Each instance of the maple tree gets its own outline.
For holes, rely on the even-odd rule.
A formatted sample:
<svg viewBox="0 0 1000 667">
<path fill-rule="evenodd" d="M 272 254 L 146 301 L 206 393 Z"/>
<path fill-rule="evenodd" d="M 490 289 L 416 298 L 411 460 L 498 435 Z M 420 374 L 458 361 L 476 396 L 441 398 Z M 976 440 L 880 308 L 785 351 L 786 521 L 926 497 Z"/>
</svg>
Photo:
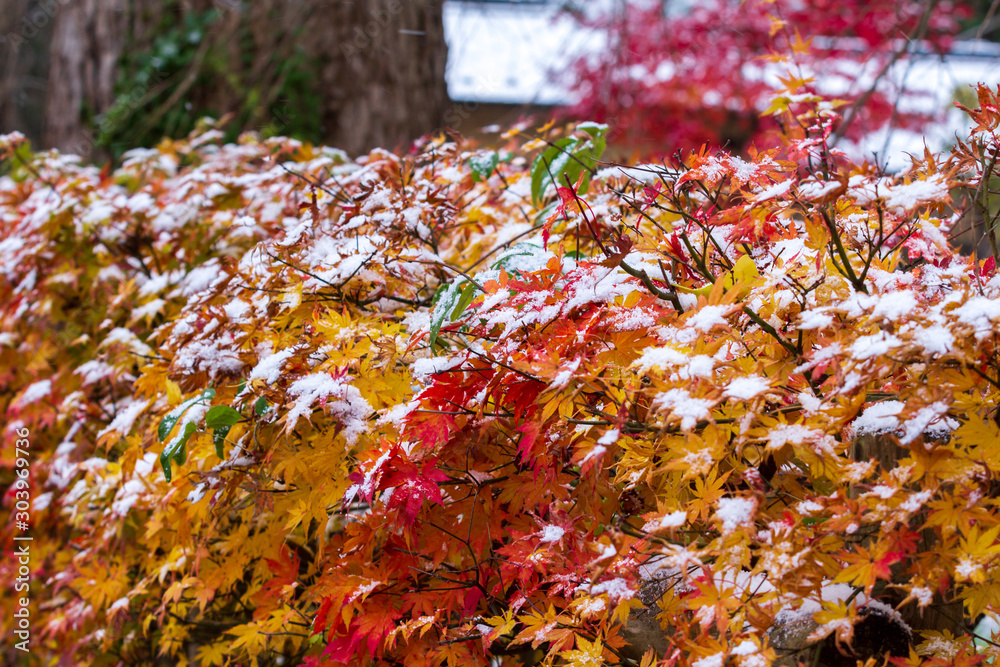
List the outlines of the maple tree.
<svg viewBox="0 0 1000 667">
<path fill-rule="evenodd" d="M 778 124 L 773 116 L 763 113 L 776 93 L 786 87 L 780 70 L 773 67 L 775 53 L 794 55 L 795 73 L 806 90 L 835 96 L 853 103 L 837 131 L 854 141 L 888 126 L 919 131 L 946 112 L 921 103 L 920 94 L 910 89 L 908 102 L 900 103 L 907 82 L 889 70 L 899 68 L 918 51 L 946 52 L 960 28 L 960 21 L 971 14 L 968 3 L 881 0 L 837 2 L 822 0 L 750 0 L 743 2 L 712 0 L 673 7 L 673 3 L 616 3 L 613 10 L 598 12 L 578 10 L 571 14 L 584 26 L 606 36 L 611 47 L 579 59 L 573 69 L 573 85 L 578 101 L 565 112 L 569 118 L 588 118 L 610 124 L 613 140 L 645 155 L 672 155 L 675 150 L 699 149 L 704 143 L 739 153 L 754 143 L 758 148 L 777 142 Z"/>
<path fill-rule="evenodd" d="M 973 132 L 948 156 L 924 154 L 904 174 L 888 176 L 829 147 L 839 119 L 834 103 L 796 88 L 778 92 L 773 110 L 786 129 L 781 146 L 744 157 L 704 149 L 658 165 L 597 168 L 608 128 L 595 123 L 509 134 L 502 150 L 477 149 L 456 136 L 428 137 L 407 156 L 378 150 L 353 162 L 336 150 L 248 134 L 232 145 L 209 123 L 186 139 L 128 153 L 121 168 L 103 171 L 56 152 L 32 153 L 17 134 L 2 137 L 0 354 L 5 509 L 14 503 L 10 454 L 19 428 L 32 432 L 35 655 L 78 665 L 171 664 L 670 665 L 759 667 L 812 650 L 851 654 L 870 618 L 888 618 L 912 635 L 889 656 L 895 664 L 977 664 L 996 657 L 995 644 L 977 648 L 970 621 L 999 608 L 1000 514 L 997 509 L 1000 282 L 995 257 L 966 257 L 950 248 L 946 234 L 964 215 L 991 229 L 992 180 L 1000 143 L 1000 92 L 980 87 Z M 781 628 L 809 623 L 804 648 L 782 645 Z M 659 635 L 643 644 L 634 633 L 644 618 Z M 9 581 L 17 560 L 7 557 L 0 570 Z"/>
</svg>

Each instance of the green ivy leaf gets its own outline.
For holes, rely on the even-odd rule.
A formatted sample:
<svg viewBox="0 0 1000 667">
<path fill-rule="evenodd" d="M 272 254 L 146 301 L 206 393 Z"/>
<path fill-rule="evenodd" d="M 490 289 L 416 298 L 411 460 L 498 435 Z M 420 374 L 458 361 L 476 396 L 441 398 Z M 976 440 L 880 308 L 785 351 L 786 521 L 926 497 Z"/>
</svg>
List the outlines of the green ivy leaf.
<svg viewBox="0 0 1000 667">
<path fill-rule="evenodd" d="M 475 298 L 477 290 L 475 285 L 473 283 L 469 282 L 462 291 L 457 303 L 451 314 L 450 320 L 453 322 L 457 320 L 464 312 Z"/>
<path fill-rule="evenodd" d="M 531 196 L 536 207 L 541 205 L 546 191 L 551 184 L 561 188 L 568 182 L 575 185 L 582 173 L 583 177 L 579 189 L 581 195 L 589 189 L 590 171 L 603 154 L 606 148 L 607 125 L 590 122 L 585 122 L 577 125 L 576 131 L 586 134 L 590 138 L 574 137 L 565 137 L 558 140 L 536 157 L 531 168 Z"/>
<path fill-rule="evenodd" d="M 189 408 L 196 403 L 204 401 L 209 401 L 215 397 L 215 390 L 212 388 L 208 388 L 199 395 L 191 398 L 181 403 L 168 413 L 161 421 L 158 427 L 158 436 L 161 443 L 165 440 L 178 421 Z"/>
<path fill-rule="evenodd" d="M 545 192 L 552 183 L 561 183 L 560 177 L 570 161 L 574 151 L 580 146 L 580 140 L 572 137 L 566 137 L 558 140 L 535 158 L 530 169 L 531 179 L 531 197 L 536 206 L 541 205 Z"/>
<path fill-rule="evenodd" d="M 500 161 L 499 156 L 496 152 L 491 152 L 486 154 L 479 154 L 472 156 L 469 160 L 469 164 L 471 168 L 474 182 L 486 181 L 493 173 L 496 169 Z"/>
<path fill-rule="evenodd" d="M 168 482 L 172 479 L 171 460 L 176 461 L 179 465 L 183 465 L 186 461 L 186 444 L 191 435 L 198 429 L 194 422 L 189 422 L 184 426 L 184 431 L 173 439 L 164 449 L 160 456 L 160 463 L 163 468 L 165 478 Z"/>
<path fill-rule="evenodd" d="M 242 419 L 242 415 L 236 410 L 228 406 L 222 405 L 217 405 L 210 408 L 206 415 L 205 421 L 207 428 L 214 429 L 222 427 L 230 427 L 236 424 Z"/>
<path fill-rule="evenodd" d="M 262 396 L 257 399 L 254 406 L 254 410 L 257 416 L 262 416 L 266 413 L 269 408 L 266 398 Z"/>
<path fill-rule="evenodd" d="M 214 429 L 213 434 L 213 441 L 217 455 L 221 459 L 225 459 L 224 449 L 224 445 L 226 441 L 226 438 L 231 429 L 231 426 L 225 426 Z"/>
<path fill-rule="evenodd" d="M 432 354 L 440 330 L 446 319 L 453 311 L 462 293 L 462 284 L 465 279 L 459 278 L 439 290 L 436 296 L 430 319 L 430 336 L 429 343 Z"/>
</svg>

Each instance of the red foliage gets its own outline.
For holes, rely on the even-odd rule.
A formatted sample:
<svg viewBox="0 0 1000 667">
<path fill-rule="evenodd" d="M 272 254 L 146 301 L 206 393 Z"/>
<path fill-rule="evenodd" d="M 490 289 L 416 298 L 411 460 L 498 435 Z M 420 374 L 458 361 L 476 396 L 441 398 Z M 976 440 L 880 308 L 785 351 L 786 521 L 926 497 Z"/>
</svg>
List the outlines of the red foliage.
<svg viewBox="0 0 1000 667">
<path fill-rule="evenodd" d="M 928 115 L 896 108 L 897 90 L 884 78 L 872 93 L 859 73 L 864 67 L 869 80 L 906 47 L 946 51 L 969 8 L 962 2 L 921 3 L 916 0 L 848 0 L 840 2 L 825 0 L 709 0 L 695 4 L 686 16 L 665 16 L 658 2 L 642 8 L 623 2 L 621 12 L 596 19 L 580 18 L 585 25 L 607 31 L 611 48 L 577 62 L 575 87 L 581 101 L 568 111 L 568 116 L 593 119 L 611 125 L 611 140 L 650 155 L 668 155 L 679 149 L 696 149 L 705 144 L 739 151 L 752 142 L 758 145 L 772 145 L 776 122 L 760 114 L 781 85 L 777 78 L 786 68 L 768 62 L 774 53 L 793 53 L 789 71 L 795 78 L 819 74 L 835 86 L 848 85 L 848 91 L 827 91 L 851 102 L 866 95 L 846 135 L 852 139 L 892 122 L 898 127 L 914 128 L 931 119 Z"/>
</svg>

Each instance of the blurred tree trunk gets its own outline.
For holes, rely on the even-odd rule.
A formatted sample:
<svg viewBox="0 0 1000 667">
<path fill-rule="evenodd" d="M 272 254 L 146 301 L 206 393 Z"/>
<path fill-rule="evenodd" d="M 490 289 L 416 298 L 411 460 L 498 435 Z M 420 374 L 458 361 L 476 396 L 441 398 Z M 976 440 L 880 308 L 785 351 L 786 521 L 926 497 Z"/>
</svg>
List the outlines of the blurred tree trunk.
<svg viewBox="0 0 1000 667">
<path fill-rule="evenodd" d="M 52 17 L 33 0 L 0 0 L 0 132 L 19 130 L 37 141 L 41 135 L 45 93 L 47 87 L 48 53 L 45 47 L 49 40 L 52 29 Z"/>
<path fill-rule="evenodd" d="M 94 148 L 86 131 L 88 118 L 109 108 L 115 99 L 115 85 L 118 73 L 117 65 L 125 44 L 128 0 L 77 0 L 73 2 L 59 5 L 56 12 L 50 44 L 48 81 L 44 115 L 43 145 L 88 156 Z"/>
<path fill-rule="evenodd" d="M 326 39 L 340 54 L 328 60 L 321 74 L 324 89 L 331 91 L 324 105 L 324 123 L 331 132 L 334 144 L 353 154 L 376 145 L 392 147 L 441 126 L 448 102 L 444 76 L 447 53 L 444 37 L 441 0 L 368 0 L 364 2 L 334 3 L 324 30 Z"/>
<path fill-rule="evenodd" d="M 28 30 L 18 49 L 0 54 L 0 131 L 21 130 L 42 145 L 91 156 L 102 141 L 124 129 L 125 143 L 155 141 L 160 132 L 184 134 L 191 125 L 175 121 L 180 110 L 187 114 L 184 120 L 204 114 L 218 117 L 231 112 L 242 129 L 270 128 L 279 133 L 289 130 L 289 118 L 316 129 L 313 136 L 356 155 L 379 145 L 393 149 L 441 126 L 448 102 L 444 76 L 447 53 L 442 18 L 443 0 L 253 0 L 73 0 L 0 0 L 0 35 L 17 34 L 26 16 L 44 16 L 44 30 Z M 137 63 L 147 61 L 165 34 L 187 35 L 192 17 L 202 17 L 217 12 L 189 59 L 165 65 L 152 76 L 136 76 Z M 310 104 L 295 100 L 279 114 L 274 110 L 291 75 L 308 82 Z M 46 81 L 28 104 L 24 92 L 33 81 Z"/>
</svg>

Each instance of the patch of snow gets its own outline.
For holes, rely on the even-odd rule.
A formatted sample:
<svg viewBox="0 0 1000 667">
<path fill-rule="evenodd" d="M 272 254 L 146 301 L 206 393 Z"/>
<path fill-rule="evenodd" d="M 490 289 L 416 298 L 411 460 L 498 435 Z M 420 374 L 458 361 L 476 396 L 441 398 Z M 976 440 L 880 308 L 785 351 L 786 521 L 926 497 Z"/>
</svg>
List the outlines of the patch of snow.
<svg viewBox="0 0 1000 667">
<path fill-rule="evenodd" d="M 191 490 L 186 498 L 186 501 L 193 504 L 197 503 L 204 498 L 207 488 L 205 483 L 202 482 L 197 484 L 195 488 Z"/>
<path fill-rule="evenodd" d="M 735 497 L 737 498 L 723 498 L 718 501 L 718 508 L 715 515 L 717 519 L 722 520 L 722 533 L 727 534 L 735 530 L 739 527 L 752 525 L 758 503 L 753 499 Z"/>
<path fill-rule="evenodd" d="M 162 310 L 166 303 L 163 299 L 157 298 L 133 310 L 131 314 L 131 319 L 136 320 L 157 315 Z"/>
<path fill-rule="evenodd" d="M 1000 300 L 976 296 L 968 300 L 965 304 L 954 310 L 952 314 L 962 323 L 973 327 L 976 338 L 980 340 L 992 334 L 995 329 L 993 324 L 994 320 L 1000 319 Z"/>
<path fill-rule="evenodd" d="M 692 667 L 722 667 L 725 661 L 725 657 L 724 653 L 718 653 L 699 659 L 692 663 Z"/>
<path fill-rule="evenodd" d="M 32 509 L 35 511 L 42 511 L 48 508 L 54 495 L 50 491 L 39 495 L 32 500 Z"/>
<path fill-rule="evenodd" d="M 687 323 L 698 331 L 707 332 L 717 325 L 728 326 L 728 322 L 725 317 L 732 307 L 719 305 L 706 305 L 690 316 Z"/>
<path fill-rule="evenodd" d="M 760 192 L 756 193 L 753 199 L 753 203 L 758 203 L 784 195 L 789 191 L 794 183 L 794 178 L 771 185 Z"/>
<path fill-rule="evenodd" d="M 654 368 L 664 369 L 685 364 L 690 360 L 688 355 L 672 348 L 666 347 L 661 347 L 657 348 L 645 348 L 639 358 L 634 361 L 632 365 L 640 373 L 645 373 Z"/>
<path fill-rule="evenodd" d="M 659 518 L 647 521 L 642 530 L 648 532 L 656 532 L 662 530 L 666 530 L 683 526 L 687 520 L 687 514 L 683 511 L 676 511 L 664 515 Z"/>
<path fill-rule="evenodd" d="M 751 376 L 734 378 L 727 386 L 724 392 L 724 396 L 738 400 L 748 401 L 763 393 L 767 392 L 770 388 L 768 381 L 764 378 L 755 375 Z"/>
<path fill-rule="evenodd" d="M 807 181 L 802 184 L 798 188 L 800 196 L 807 200 L 820 200 L 841 187 L 841 183 L 837 181 L 823 182 L 811 181 Z"/>
<path fill-rule="evenodd" d="M 149 405 L 149 400 L 143 401 L 138 401 L 129 399 L 120 406 L 112 421 L 102 430 L 98 434 L 98 439 L 102 438 L 109 433 L 117 432 L 121 438 L 129 435 L 136 419 L 141 412 Z"/>
<path fill-rule="evenodd" d="M 540 537 L 540 541 L 548 543 L 557 542 L 562 539 L 565 532 L 563 528 L 551 524 L 545 526 Z"/>
<path fill-rule="evenodd" d="M 615 578 L 598 584 L 586 585 L 582 585 L 576 590 L 587 592 L 592 596 L 607 594 L 610 600 L 614 602 L 622 600 L 630 599 L 635 596 L 635 592 L 624 578 Z"/>
<path fill-rule="evenodd" d="M 28 386 L 23 392 L 18 399 L 19 406 L 25 406 L 36 402 L 47 396 L 51 393 L 52 383 L 50 379 L 45 379 L 34 383 Z"/>
<path fill-rule="evenodd" d="M 857 360 L 861 361 L 884 355 L 894 348 L 901 346 L 903 344 L 901 340 L 895 336 L 884 331 L 880 331 L 875 334 L 867 336 L 860 337 L 856 339 L 851 349 L 852 356 Z"/>
<path fill-rule="evenodd" d="M 462 359 L 457 357 L 450 358 L 446 357 L 432 357 L 415 360 L 411 365 L 410 368 L 411 375 L 417 380 L 421 382 L 426 382 L 432 375 L 452 369 L 462 364 Z"/>
<path fill-rule="evenodd" d="M 344 426 L 343 434 L 350 446 L 354 445 L 361 434 L 368 430 L 367 419 L 373 408 L 362 396 L 357 388 L 341 379 L 337 379 L 326 373 L 315 373 L 296 380 L 288 389 L 288 396 L 298 397 L 287 415 L 286 432 L 291 432 L 299 418 L 309 412 L 314 402 L 321 399 L 326 400 L 326 409 L 336 417 Z M 331 396 L 337 397 L 333 402 L 327 399 Z"/>
<path fill-rule="evenodd" d="M 123 517 L 127 515 L 130 510 L 139 499 L 140 494 L 144 492 L 146 488 L 145 484 L 141 481 L 132 479 L 126 482 L 118 491 L 112 504 L 112 512 L 117 515 Z"/>
<path fill-rule="evenodd" d="M 296 347 L 291 347 L 276 353 L 271 354 L 259 360 L 257 364 L 251 371 L 249 379 L 262 379 L 267 383 L 271 385 L 275 384 L 280 377 L 283 364 L 295 353 Z"/>
<path fill-rule="evenodd" d="M 863 435 L 874 435 L 885 433 L 895 432 L 900 426 L 898 416 L 904 409 L 904 404 L 898 401 L 891 400 L 876 403 L 865 409 L 861 416 L 856 419 L 848 428 L 852 438 Z"/>
<path fill-rule="evenodd" d="M 925 203 L 943 200 L 950 201 L 950 193 L 948 183 L 941 174 L 935 174 L 925 180 L 918 180 L 910 183 L 890 186 L 883 191 L 883 196 L 888 208 L 899 214 L 903 213 Z"/>
<path fill-rule="evenodd" d="M 914 292 L 907 290 L 881 293 L 877 302 L 871 313 L 871 317 L 882 318 L 892 321 L 898 321 L 902 318 L 911 314 L 916 308 L 918 303 Z"/>
<path fill-rule="evenodd" d="M 959 426 L 956 420 L 946 417 L 950 404 L 940 401 L 920 409 L 907 420 L 903 426 L 903 431 L 900 441 L 900 445 L 904 446 L 909 444 L 922 434 L 928 433 L 940 436 L 949 433 Z"/>
<path fill-rule="evenodd" d="M 816 310 L 807 310 L 800 313 L 800 321 L 796 328 L 803 330 L 807 330 L 822 329 L 828 327 L 833 323 L 834 319 L 830 314 Z"/>
<path fill-rule="evenodd" d="M 699 420 L 706 420 L 711 418 L 710 409 L 714 406 L 714 402 L 708 399 L 694 398 L 684 389 L 674 388 L 658 395 L 655 400 L 655 406 L 665 410 L 669 410 L 672 415 L 681 419 L 681 430 L 688 431 L 692 430 Z"/>
</svg>

